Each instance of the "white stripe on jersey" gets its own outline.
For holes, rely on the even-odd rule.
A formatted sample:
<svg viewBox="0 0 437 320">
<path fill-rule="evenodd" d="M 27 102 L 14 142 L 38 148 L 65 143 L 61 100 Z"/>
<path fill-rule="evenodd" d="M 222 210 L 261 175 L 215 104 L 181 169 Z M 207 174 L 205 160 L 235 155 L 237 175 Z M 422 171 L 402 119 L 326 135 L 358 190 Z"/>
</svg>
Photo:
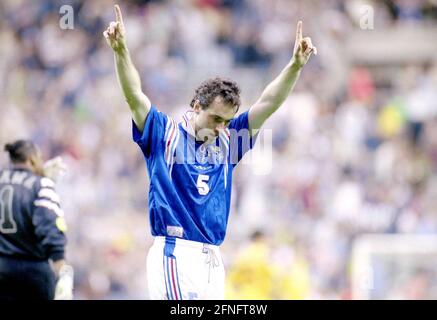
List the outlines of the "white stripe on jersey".
<svg viewBox="0 0 437 320">
<path fill-rule="evenodd" d="M 178 125 L 173 119 L 168 116 L 167 117 L 167 123 L 165 137 L 165 160 L 167 164 L 167 167 L 169 171 L 170 178 L 171 180 L 171 175 L 174 162 L 175 151 L 178 143 L 180 134 Z"/>
<path fill-rule="evenodd" d="M 172 120 L 168 115 L 167 118 L 167 123 L 165 137 L 165 160 L 168 166 L 170 162 L 170 154 L 169 150 L 171 145 L 171 140 L 174 139 L 175 134 L 174 133 L 175 130 L 173 121 Z"/>
<path fill-rule="evenodd" d="M 54 212 L 57 216 L 62 217 L 64 216 L 64 212 L 63 211 L 57 204 L 52 202 L 48 200 L 43 199 L 39 199 L 34 201 L 34 205 L 37 206 L 44 207 Z"/>
<path fill-rule="evenodd" d="M 54 188 L 55 186 L 55 185 L 54 181 L 49 178 L 45 177 L 43 177 L 42 179 L 41 177 L 40 184 L 41 182 L 41 187 L 49 187 Z"/>
<path fill-rule="evenodd" d="M 222 141 L 223 146 L 222 151 L 224 154 L 224 184 L 225 190 L 227 187 L 227 182 L 228 168 L 229 148 L 229 143 L 230 137 L 229 130 L 230 129 L 226 128 L 222 131 L 220 131 L 219 136 L 220 141 Z"/>
<path fill-rule="evenodd" d="M 173 119 L 174 124 L 176 128 L 176 136 L 174 140 L 174 141 L 171 142 L 172 144 L 170 148 L 171 155 L 170 156 L 170 172 L 169 170 L 170 177 L 171 179 L 171 175 L 173 167 L 174 161 L 175 163 L 174 156 L 175 158 L 175 153 L 179 140 L 180 134 L 178 126 L 178 125 Z"/>
<path fill-rule="evenodd" d="M 47 198 L 53 202 L 60 204 L 60 198 L 58 194 L 52 189 L 47 188 L 43 188 L 39 190 L 38 197 L 45 198 Z"/>
</svg>

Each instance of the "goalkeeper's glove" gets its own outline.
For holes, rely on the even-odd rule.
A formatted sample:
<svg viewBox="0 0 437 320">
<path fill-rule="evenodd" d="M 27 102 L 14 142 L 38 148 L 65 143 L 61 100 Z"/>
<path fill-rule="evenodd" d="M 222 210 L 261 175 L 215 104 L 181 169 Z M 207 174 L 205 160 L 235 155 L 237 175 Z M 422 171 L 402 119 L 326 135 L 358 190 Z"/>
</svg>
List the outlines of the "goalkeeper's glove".
<svg viewBox="0 0 437 320">
<path fill-rule="evenodd" d="M 58 280 L 56 284 L 55 295 L 55 300 L 72 300 L 73 298 L 73 285 L 74 271 L 72 266 L 66 264 L 61 267 L 61 268 L 59 272 Z"/>
</svg>

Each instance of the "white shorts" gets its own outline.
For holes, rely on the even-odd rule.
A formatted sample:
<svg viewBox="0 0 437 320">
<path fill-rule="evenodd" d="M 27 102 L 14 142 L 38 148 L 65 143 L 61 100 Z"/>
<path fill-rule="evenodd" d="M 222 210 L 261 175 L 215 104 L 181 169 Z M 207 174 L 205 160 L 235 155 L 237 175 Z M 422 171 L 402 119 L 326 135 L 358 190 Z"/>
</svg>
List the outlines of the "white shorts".
<svg viewBox="0 0 437 320">
<path fill-rule="evenodd" d="M 157 236 L 153 244 L 148 253 L 147 260 L 147 275 L 149 294 L 149 298 L 153 300 L 220 300 L 224 299 L 224 289 L 225 273 L 222 260 L 218 246 L 211 245 L 177 238 L 163 237 Z"/>
</svg>

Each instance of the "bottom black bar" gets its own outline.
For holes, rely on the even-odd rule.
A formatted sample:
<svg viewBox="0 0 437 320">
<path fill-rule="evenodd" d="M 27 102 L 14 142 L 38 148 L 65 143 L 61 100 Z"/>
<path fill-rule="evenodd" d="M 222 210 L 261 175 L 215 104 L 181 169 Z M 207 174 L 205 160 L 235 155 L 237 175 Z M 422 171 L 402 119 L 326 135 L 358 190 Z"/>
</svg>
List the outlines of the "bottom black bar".
<svg viewBox="0 0 437 320">
<path fill-rule="evenodd" d="M 56 301 L 42 302 L 20 301 L 6 302 L 0 301 L 0 307 L 2 311 L 2 317 L 10 313 L 11 316 L 17 317 L 23 313 L 30 314 L 34 317 L 46 319 L 55 318 L 59 320 L 66 316 L 73 319 L 84 320 L 90 314 L 97 314 L 100 320 L 107 316 L 112 319 L 129 320 L 131 316 L 140 319 L 239 319 L 292 319 L 303 316 L 305 317 L 332 318 L 336 319 L 341 318 L 353 319 L 357 316 L 366 319 L 374 319 L 386 316 L 390 319 L 397 315 L 410 316 L 418 318 L 420 314 L 426 315 L 428 307 L 432 313 L 437 305 L 437 301 L 329 301 L 325 300 L 311 301 L 274 301 L 270 300 L 242 301 L 226 300 L 224 301 L 80 301 Z"/>
</svg>

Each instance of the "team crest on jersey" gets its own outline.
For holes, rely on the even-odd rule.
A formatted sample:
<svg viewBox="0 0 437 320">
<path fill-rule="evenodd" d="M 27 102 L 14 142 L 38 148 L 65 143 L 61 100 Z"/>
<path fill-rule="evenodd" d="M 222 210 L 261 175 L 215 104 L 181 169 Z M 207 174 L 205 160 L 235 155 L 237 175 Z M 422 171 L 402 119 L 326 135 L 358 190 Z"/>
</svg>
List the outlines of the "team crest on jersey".
<svg viewBox="0 0 437 320">
<path fill-rule="evenodd" d="M 209 148 L 210 156 L 211 156 L 215 159 L 219 161 L 220 163 L 223 159 L 223 154 L 220 147 L 218 146 L 212 146 Z"/>
<path fill-rule="evenodd" d="M 223 152 L 219 146 L 211 145 L 209 145 L 206 147 L 202 145 L 202 146 L 198 148 L 196 155 L 196 159 L 200 164 L 204 164 L 208 163 L 213 164 L 222 163 L 224 158 Z"/>
<path fill-rule="evenodd" d="M 201 164 L 206 164 L 208 161 L 208 153 L 206 148 L 202 145 L 197 149 L 196 156 L 196 160 Z"/>
</svg>

